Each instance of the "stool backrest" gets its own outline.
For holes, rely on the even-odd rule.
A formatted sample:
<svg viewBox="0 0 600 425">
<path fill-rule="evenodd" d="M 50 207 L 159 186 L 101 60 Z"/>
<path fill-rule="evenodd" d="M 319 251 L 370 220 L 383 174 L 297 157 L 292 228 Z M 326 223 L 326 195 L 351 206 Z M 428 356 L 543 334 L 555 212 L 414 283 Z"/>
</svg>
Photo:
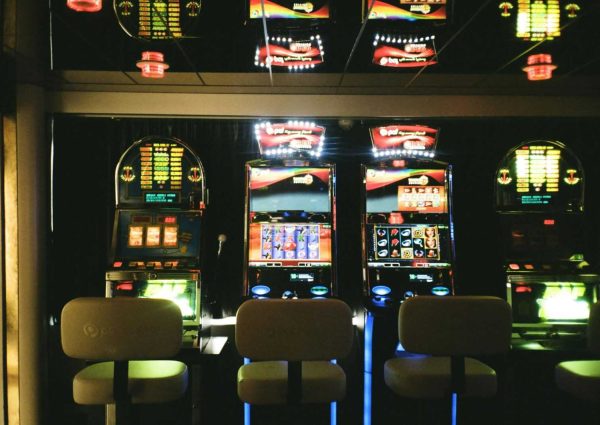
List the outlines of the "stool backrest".
<svg viewBox="0 0 600 425">
<path fill-rule="evenodd" d="M 352 346 L 353 337 L 352 312 L 344 302 L 334 299 L 303 299 L 291 300 L 271 299 L 259 300 L 253 299 L 243 303 L 237 313 L 235 338 L 238 351 L 243 356 L 255 361 L 266 360 L 306 361 L 313 360 L 329 360 L 347 356 Z"/>
<path fill-rule="evenodd" d="M 399 339 L 404 348 L 410 352 L 449 356 L 457 356 L 499 354 L 508 351 L 510 344 L 512 323 L 511 318 L 511 309 L 507 302 L 499 298 L 482 296 L 451 296 L 447 297 L 419 296 L 406 300 L 401 306 L 398 319 Z"/>
<path fill-rule="evenodd" d="M 588 343 L 588 347 L 590 351 L 596 354 L 600 354 L 600 301 L 591 306 L 589 318 L 587 331 Z"/>
<path fill-rule="evenodd" d="M 90 360 L 140 360 L 162 358 L 173 356 L 179 351 L 182 339 L 182 318 L 180 308 L 171 301 L 162 299 L 147 299 L 122 297 L 116 298 L 107 298 L 88 297 L 71 300 L 64 306 L 61 316 L 61 341 L 64 352 L 71 357 Z"/>
</svg>

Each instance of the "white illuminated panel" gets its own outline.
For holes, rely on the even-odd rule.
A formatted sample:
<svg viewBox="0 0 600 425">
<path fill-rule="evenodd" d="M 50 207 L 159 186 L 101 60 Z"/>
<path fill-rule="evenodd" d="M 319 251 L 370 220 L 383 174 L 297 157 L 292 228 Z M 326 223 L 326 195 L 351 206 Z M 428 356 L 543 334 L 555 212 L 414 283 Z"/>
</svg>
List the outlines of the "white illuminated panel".
<svg viewBox="0 0 600 425">
<path fill-rule="evenodd" d="M 560 36 L 560 7 L 559 0 L 519 0 L 518 4 L 517 23 L 517 37 L 533 41 L 550 40 L 556 37 Z"/>
<path fill-rule="evenodd" d="M 520 149 L 516 151 L 516 169 L 517 177 L 516 186 L 517 192 L 523 193 L 536 192 L 543 192 L 545 187 L 545 192 L 559 192 L 560 166 L 560 151 L 550 146 L 529 146 L 528 149 Z"/>
</svg>

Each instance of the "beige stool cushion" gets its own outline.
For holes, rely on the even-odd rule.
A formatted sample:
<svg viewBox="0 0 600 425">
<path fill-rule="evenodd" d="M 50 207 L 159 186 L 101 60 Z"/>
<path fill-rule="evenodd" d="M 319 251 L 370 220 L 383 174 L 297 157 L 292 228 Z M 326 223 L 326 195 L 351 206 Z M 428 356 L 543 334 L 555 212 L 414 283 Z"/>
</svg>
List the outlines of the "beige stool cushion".
<svg viewBox="0 0 600 425">
<path fill-rule="evenodd" d="M 128 388 L 132 398 L 134 404 L 168 402 L 179 398 L 186 392 L 188 376 L 186 364 L 177 361 L 165 360 L 154 360 L 150 361 L 129 361 L 129 381 Z M 79 404 L 89 405 L 114 403 L 113 390 L 113 362 L 104 362 L 91 365 L 82 370 L 74 376 L 73 387 L 74 401 Z"/>
<path fill-rule="evenodd" d="M 263 362 L 255 362 L 242 366 L 238 371 L 238 394 L 241 400 L 247 403 L 260 405 L 271 404 L 287 404 L 287 361 L 265 361 Z M 346 377 L 342 368 L 336 364 L 325 361 L 307 361 L 302 363 L 302 403 L 321 403 L 341 400 L 345 396 Z"/>
<path fill-rule="evenodd" d="M 384 375 L 385 383 L 399 396 L 422 399 L 436 399 L 447 397 L 450 391 L 450 357 L 412 357 L 410 358 L 394 358 L 386 361 L 384 368 Z M 496 374 L 494 370 L 480 361 L 470 358 L 465 358 L 466 390 L 463 395 L 467 397 L 490 397 L 495 395 L 497 388 Z"/>
<path fill-rule="evenodd" d="M 555 367 L 555 380 L 558 388 L 578 398 L 592 401 L 596 401 L 600 400 L 600 360 L 590 360 L 586 361 L 570 361 L 562 362 Z"/>
</svg>

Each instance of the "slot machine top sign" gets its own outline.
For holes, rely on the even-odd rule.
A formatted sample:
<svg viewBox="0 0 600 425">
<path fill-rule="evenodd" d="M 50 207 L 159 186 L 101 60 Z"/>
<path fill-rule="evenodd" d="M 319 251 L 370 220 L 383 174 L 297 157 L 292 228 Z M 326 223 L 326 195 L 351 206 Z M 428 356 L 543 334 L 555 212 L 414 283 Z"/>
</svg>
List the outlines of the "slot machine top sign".
<svg viewBox="0 0 600 425">
<path fill-rule="evenodd" d="M 534 211 L 581 212 L 583 208 L 584 179 L 582 166 L 577 157 L 561 143 L 549 141 L 536 141 L 524 143 L 511 150 L 503 159 L 496 173 L 496 206 L 499 211 Z"/>
<path fill-rule="evenodd" d="M 372 143 L 374 156 L 379 157 L 419 156 L 433 158 L 435 153 L 439 131 L 440 130 L 421 125 L 389 125 L 374 127 L 369 129 Z"/>
<path fill-rule="evenodd" d="M 192 38 L 197 36 L 196 32 L 201 6 L 201 0 L 113 0 L 113 5 L 119 24 L 126 34 L 133 38 L 148 40 L 170 40 L 182 38 Z"/>
<path fill-rule="evenodd" d="M 319 158 L 322 152 L 325 136 L 325 127 L 316 125 L 314 122 L 300 121 L 289 121 L 285 123 L 276 123 L 264 122 L 255 125 L 255 135 L 262 155 L 274 157 L 293 156 L 309 156 Z"/>
<path fill-rule="evenodd" d="M 117 205 L 121 207 L 126 206 L 156 206 L 179 207 L 196 209 L 203 208 L 205 200 L 205 190 L 204 169 L 199 159 L 187 146 L 177 139 L 169 138 L 146 137 L 134 143 L 122 156 L 117 167 L 115 180 L 116 186 Z"/>
</svg>

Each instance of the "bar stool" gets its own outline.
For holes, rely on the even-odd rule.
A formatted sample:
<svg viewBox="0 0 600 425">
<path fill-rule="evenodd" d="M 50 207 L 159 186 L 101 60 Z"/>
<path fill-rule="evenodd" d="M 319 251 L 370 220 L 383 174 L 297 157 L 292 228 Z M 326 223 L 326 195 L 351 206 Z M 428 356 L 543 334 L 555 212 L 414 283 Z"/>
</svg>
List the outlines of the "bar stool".
<svg viewBox="0 0 600 425">
<path fill-rule="evenodd" d="M 465 356 L 492 355 L 503 354 L 509 350 L 511 335 L 511 313 L 509 304 L 500 298 L 479 296 L 457 296 L 447 297 L 419 296 L 406 300 L 401 306 L 398 318 L 399 341 L 407 352 L 425 354 L 429 356 L 409 356 L 390 359 L 384 364 L 384 377 L 386 385 L 399 396 L 417 399 L 441 399 L 448 398 L 452 400 L 452 423 L 456 423 L 456 410 L 458 395 L 468 397 L 490 397 L 495 395 L 497 390 L 497 379 L 495 370 L 478 360 Z"/>
<path fill-rule="evenodd" d="M 107 422 L 113 421 L 118 425 L 125 425 L 131 422 L 131 405 L 136 404 L 168 402 L 182 397 L 186 390 L 188 381 L 187 366 L 182 362 L 171 360 L 157 360 L 171 357 L 178 353 L 182 339 L 182 321 L 180 308 L 171 301 L 160 299 L 120 298 L 100 298 L 90 297 L 71 300 L 64 306 L 61 316 L 61 341 L 64 353 L 71 357 L 84 360 L 101 361 L 84 368 L 75 375 L 73 382 L 73 396 L 76 403 L 84 405 L 106 405 L 115 407 L 114 418 L 107 417 Z"/>
<path fill-rule="evenodd" d="M 239 398 L 246 403 L 257 405 L 327 403 L 340 400 L 346 395 L 346 375 L 342 368 L 330 360 L 346 357 L 351 350 L 353 339 L 352 312 L 343 301 L 332 299 L 304 299 L 288 300 L 274 299 L 258 300 L 244 301 L 237 313 L 235 339 L 238 352 L 253 361 L 239 368 L 237 388 Z"/>
</svg>

